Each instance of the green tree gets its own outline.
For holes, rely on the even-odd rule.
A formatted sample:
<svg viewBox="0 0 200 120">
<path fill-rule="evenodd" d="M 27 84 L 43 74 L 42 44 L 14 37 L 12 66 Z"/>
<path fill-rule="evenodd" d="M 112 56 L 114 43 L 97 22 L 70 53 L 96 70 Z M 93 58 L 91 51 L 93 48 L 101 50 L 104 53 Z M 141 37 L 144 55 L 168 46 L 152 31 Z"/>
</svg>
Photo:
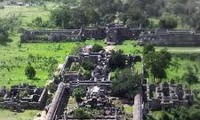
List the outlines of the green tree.
<svg viewBox="0 0 200 120">
<path fill-rule="evenodd" d="M 90 71 L 94 69 L 96 65 L 91 58 L 85 58 L 87 59 L 83 59 L 85 60 L 81 62 L 81 66 L 86 70 Z"/>
<path fill-rule="evenodd" d="M 92 50 L 92 52 L 99 52 L 103 50 L 104 50 L 102 46 L 98 44 L 94 44 Z"/>
<path fill-rule="evenodd" d="M 75 101 L 80 102 L 82 97 L 84 97 L 86 94 L 85 90 L 79 87 L 77 89 L 76 87 L 73 91 L 72 96 L 77 100 Z"/>
<path fill-rule="evenodd" d="M 192 84 L 198 83 L 198 77 L 192 70 L 192 68 L 187 68 L 186 72 L 187 70 L 186 74 L 185 72 L 182 78 L 183 80 L 187 82 L 187 83 L 191 85 Z"/>
<path fill-rule="evenodd" d="M 169 14 L 164 14 L 160 19 L 159 24 L 161 28 L 172 29 L 177 27 L 178 23 L 177 17 L 175 15 Z"/>
<path fill-rule="evenodd" d="M 73 8 L 75 9 L 71 9 L 70 16 L 71 14 L 70 18 L 71 16 L 70 23 L 70 27 L 73 28 L 80 28 L 85 26 L 88 25 L 88 19 L 85 13 L 84 14 L 84 9 L 78 8 Z"/>
<path fill-rule="evenodd" d="M 120 97 L 124 97 L 128 99 L 133 99 L 138 90 L 139 86 L 140 86 L 141 76 L 136 73 L 135 74 L 131 68 L 126 68 L 116 71 L 115 76 L 115 77 L 112 82 L 112 91 L 113 95 Z"/>
<path fill-rule="evenodd" d="M 124 67 L 125 65 L 125 61 L 126 59 L 124 55 L 122 50 L 114 51 L 115 50 L 111 51 L 111 56 L 109 60 L 109 64 L 112 69 Z"/>
<path fill-rule="evenodd" d="M 36 73 L 35 69 L 29 64 L 28 64 L 25 69 L 25 74 L 29 79 L 33 79 L 35 77 Z"/>
<path fill-rule="evenodd" d="M 166 70 L 169 66 L 171 62 L 171 58 L 172 58 L 171 54 L 165 50 L 162 50 L 158 52 L 152 51 L 151 51 L 146 54 L 144 54 L 144 65 L 145 69 L 150 71 L 150 73 L 154 76 L 154 80 L 156 78 L 161 78 L 159 79 L 166 78 L 166 73 L 165 68 Z M 146 49 L 145 47 L 144 49 Z M 153 49 L 152 47 L 151 49 Z"/>
<path fill-rule="evenodd" d="M 144 44 L 143 51 L 143 55 L 147 54 L 152 51 L 154 52 L 155 50 L 154 46 L 151 44 L 146 44 L 145 46 Z"/>
<path fill-rule="evenodd" d="M 120 15 L 122 16 L 120 17 L 123 22 L 124 23 L 128 25 L 128 26 L 135 27 L 145 27 L 149 25 L 149 21 L 147 16 L 145 15 L 144 10 L 143 12 L 140 8 L 136 7 L 132 8 L 134 7 L 129 6 L 129 9 Z"/>
<path fill-rule="evenodd" d="M 196 30 L 200 30 L 200 11 L 195 11 L 197 12 L 192 13 L 192 15 L 190 15 L 188 22 L 190 26 L 196 29 Z"/>
<path fill-rule="evenodd" d="M 64 28 L 68 28 L 70 24 L 71 14 L 70 16 L 71 12 L 70 14 L 70 8 L 66 6 L 60 6 L 60 7 L 52 11 L 51 12 L 51 18 L 50 18 L 55 24 L 57 26 Z"/>
<path fill-rule="evenodd" d="M 0 26 L 0 44 L 4 44 L 9 41 L 8 34 L 7 30 L 6 30 Z"/>
</svg>

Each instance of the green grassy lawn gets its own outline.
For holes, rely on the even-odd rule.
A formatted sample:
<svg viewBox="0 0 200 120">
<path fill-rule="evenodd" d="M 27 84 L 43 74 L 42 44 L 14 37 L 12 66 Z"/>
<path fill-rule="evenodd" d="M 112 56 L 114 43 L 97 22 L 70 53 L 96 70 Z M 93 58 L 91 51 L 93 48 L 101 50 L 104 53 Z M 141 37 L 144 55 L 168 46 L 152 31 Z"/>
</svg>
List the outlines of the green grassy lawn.
<svg viewBox="0 0 200 120">
<path fill-rule="evenodd" d="M 54 9 L 54 8 L 58 6 L 58 4 L 50 2 L 45 2 L 45 5 L 37 6 L 32 6 L 28 7 L 24 6 L 5 6 L 5 8 L 4 9 L 0 9 L 0 18 L 4 18 L 11 15 L 15 15 L 19 16 L 22 21 L 22 25 L 19 27 L 23 28 L 21 27 L 25 28 L 28 28 L 28 23 L 29 25 L 32 21 L 33 20 L 38 17 L 41 17 L 43 21 L 45 21 L 49 20 L 50 15 L 50 11 Z"/>
<path fill-rule="evenodd" d="M 25 83 L 34 84 L 40 86 L 44 86 L 45 83 L 48 78 L 48 73 L 47 69 L 48 65 L 46 64 L 47 60 L 51 57 L 55 58 L 59 63 L 63 63 L 65 58 L 72 50 L 76 45 L 76 43 L 69 42 L 65 43 L 33 43 L 35 44 L 30 43 L 26 44 L 22 44 L 20 48 L 15 44 L 16 40 L 14 40 L 14 41 L 6 46 L 0 46 L 0 52 L 1 56 L 0 61 L 1 59 L 0 66 L 0 86 L 8 86 L 21 83 Z M 28 62 L 28 56 L 31 55 L 38 59 L 33 63 L 31 63 L 35 68 L 37 73 L 36 76 L 37 80 L 28 80 L 24 73 L 24 70 Z"/>
<path fill-rule="evenodd" d="M 10 112 L 9 110 L 4 110 L 0 109 L 0 120 L 33 120 L 33 117 L 36 116 L 39 111 L 40 110 L 26 110 L 25 112 L 21 113 Z"/>
<path fill-rule="evenodd" d="M 158 51 L 162 49 L 167 49 L 169 52 L 174 53 L 200 53 L 200 47 L 156 47 L 156 51 L 157 49 Z"/>
<path fill-rule="evenodd" d="M 0 86 L 9 86 L 21 83 L 26 83 L 33 84 L 39 86 L 44 86 L 44 85 L 48 79 L 48 60 L 50 57 L 56 59 L 61 65 L 64 61 L 66 56 L 70 54 L 71 52 L 76 46 L 78 44 L 88 45 L 99 44 L 103 45 L 103 41 L 98 41 L 88 40 L 84 42 L 75 42 L 55 43 L 31 43 L 21 44 L 21 48 L 17 45 L 19 41 L 19 35 L 18 34 L 12 36 L 13 42 L 9 43 L 7 46 L 0 46 L 0 52 L 1 56 L 0 61 Z M 33 63 L 31 63 L 34 68 L 35 68 L 37 73 L 36 75 L 36 79 L 34 80 L 29 80 L 25 75 L 24 70 L 28 63 L 28 56 L 31 55 L 36 59 Z"/>
<path fill-rule="evenodd" d="M 127 40 L 122 43 L 123 44 L 117 45 L 115 46 L 118 51 L 120 49 L 123 50 L 125 54 L 141 54 L 142 50 L 142 47 L 138 46 L 134 40 Z"/>
</svg>

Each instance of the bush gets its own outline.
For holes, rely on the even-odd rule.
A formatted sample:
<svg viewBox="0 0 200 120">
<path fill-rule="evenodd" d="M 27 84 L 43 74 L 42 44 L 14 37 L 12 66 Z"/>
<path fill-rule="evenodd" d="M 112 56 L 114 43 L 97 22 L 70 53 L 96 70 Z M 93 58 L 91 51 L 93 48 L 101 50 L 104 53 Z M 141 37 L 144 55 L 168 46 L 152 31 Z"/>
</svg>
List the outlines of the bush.
<svg viewBox="0 0 200 120">
<path fill-rule="evenodd" d="M 198 83 L 198 78 L 196 74 L 192 71 L 192 68 L 187 68 L 187 72 L 185 73 L 184 74 L 182 78 L 182 79 L 188 83 L 189 84 L 193 84 Z"/>
<path fill-rule="evenodd" d="M 112 92 L 114 96 L 120 97 L 124 97 L 131 100 L 132 99 L 133 99 L 135 95 L 138 90 L 138 88 L 140 84 L 140 79 L 141 79 L 140 75 L 136 74 L 132 72 L 131 68 L 126 68 L 119 71 L 116 71 L 115 78 L 114 80 L 113 78 Z"/>
<path fill-rule="evenodd" d="M 79 108 L 77 109 L 73 112 L 73 116 L 76 118 L 83 119 L 89 119 L 93 117 L 91 113 L 93 112 L 86 108 Z"/>
<path fill-rule="evenodd" d="M 57 89 L 57 85 L 53 82 L 51 83 L 49 83 L 47 87 L 50 92 L 50 93 L 54 93 Z"/>
<path fill-rule="evenodd" d="M 29 79 L 33 79 L 35 77 L 36 73 L 35 69 L 29 64 L 30 65 L 26 66 L 25 70 L 25 74 Z"/>
<path fill-rule="evenodd" d="M 111 52 L 111 56 L 109 60 L 109 64 L 112 69 L 124 67 L 125 65 L 125 56 L 123 55 L 123 51 L 121 50 L 117 50 L 119 51 L 113 51 Z"/>
<path fill-rule="evenodd" d="M 83 72 L 83 75 L 84 79 L 88 80 L 89 79 L 92 77 L 91 72 L 86 70 Z"/>
<path fill-rule="evenodd" d="M 87 58 L 89 59 L 84 59 L 86 60 L 82 61 L 81 65 L 85 70 L 89 70 L 90 71 L 94 69 L 95 68 L 95 64 L 92 60 L 91 58 Z"/>
<path fill-rule="evenodd" d="M 102 46 L 98 44 L 94 44 L 92 50 L 92 52 L 99 52 L 103 50 L 104 50 Z"/>
<path fill-rule="evenodd" d="M 9 39 L 8 36 L 9 38 L 8 31 L 2 27 L 1 26 L 1 22 L 0 24 L 0 44 L 4 44 L 9 41 Z"/>
<path fill-rule="evenodd" d="M 73 91 L 72 96 L 77 100 L 75 101 L 80 102 L 82 97 L 83 97 L 87 94 L 86 93 L 84 89 L 77 87 L 79 88 L 75 88 Z"/>
<path fill-rule="evenodd" d="M 160 27 L 162 28 L 171 29 L 176 28 L 178 24 L 178 20 L 177 20 L 176 16 L 169 14 L 164 14 L 161 18 L 159 22 Z"/>
</svg>

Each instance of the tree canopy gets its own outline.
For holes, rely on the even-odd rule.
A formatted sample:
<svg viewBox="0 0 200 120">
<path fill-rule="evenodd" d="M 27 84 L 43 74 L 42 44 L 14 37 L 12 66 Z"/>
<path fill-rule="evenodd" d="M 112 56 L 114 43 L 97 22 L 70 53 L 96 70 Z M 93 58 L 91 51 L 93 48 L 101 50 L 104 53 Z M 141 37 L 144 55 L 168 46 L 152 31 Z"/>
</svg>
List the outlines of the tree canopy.
<svg viewBox="0 0 200 120">
<path fill-rule="evenodd" d="M 25 74 L 29 79 L 33 79 L 35 77 L 36 73 L 35 69 L 29 64 L 28 64 L 25 69 Z"/>
<path fill-rule="evenodd" d="M 176 16 L 171 14 L 164 14 L 160 19 L 159 23 L 161 28 L 172 29 L 177 27 L 178 23 L 178 21 Z"/>
<path fill-rule="evenodd" d="M 112 69 L 119 68 L 121 68 L 125 66 L 125 56 L 123 55 L 123 51 L 122 50 L 114 51 L 115 50 L 111 51 L 111 56 L 109 60 L 109 64 Z"/>
<path fill-rule="evenodd" d="M 133 99 L 133 98 L 138 91 L 139 85 L 140 85 L 141 77 L 139 74 L 133 72 L 133 69 L 129 68 L 125 68 L 123 69 L 117 70 L 115 74 L 115 79 L 113 79 L 112 91 L 115 96 L 128 98 L 129 99 Z"/>
<path fill-rule="evenodd" d="M 166 78 L 166 73 L 165 69 L 167 69 L 170 64 L 171 60 L 172 57 L 170 53 L 165 50 L 158 51 L 158 52 L 153 50 L 155 50 L 153 46 L 151 45 L 148 45 L 144 46 L 143 52 L 144 60 L 144 66 L 147 71 L 151 71 L 150 72 L 154 77 L 155 78 Z"/>
</svg>

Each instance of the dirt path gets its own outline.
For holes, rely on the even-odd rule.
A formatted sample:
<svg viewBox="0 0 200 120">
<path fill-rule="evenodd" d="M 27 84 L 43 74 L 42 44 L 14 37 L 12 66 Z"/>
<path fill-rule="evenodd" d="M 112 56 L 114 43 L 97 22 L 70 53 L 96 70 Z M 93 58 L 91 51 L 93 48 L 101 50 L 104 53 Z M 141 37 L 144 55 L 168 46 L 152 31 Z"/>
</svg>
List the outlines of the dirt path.
<svg viewBox="0 0 200 120">
<path fill-rule="evenodd" d="M 36 116 L 35 115 L 34 120 L 46 120 L 46 115 L 47 115 L 45 111 L 44 110 L 40 112 L 36 115 L 40 114 L 42 116 L 38 117 Z"/>
<path fill-rule="evenodd" d="M 113 45 L 109 45 L 103 48 L 107 51 L 105 52 L 108 52 L 115 49 L 115 46 Z"/>
</svg>

